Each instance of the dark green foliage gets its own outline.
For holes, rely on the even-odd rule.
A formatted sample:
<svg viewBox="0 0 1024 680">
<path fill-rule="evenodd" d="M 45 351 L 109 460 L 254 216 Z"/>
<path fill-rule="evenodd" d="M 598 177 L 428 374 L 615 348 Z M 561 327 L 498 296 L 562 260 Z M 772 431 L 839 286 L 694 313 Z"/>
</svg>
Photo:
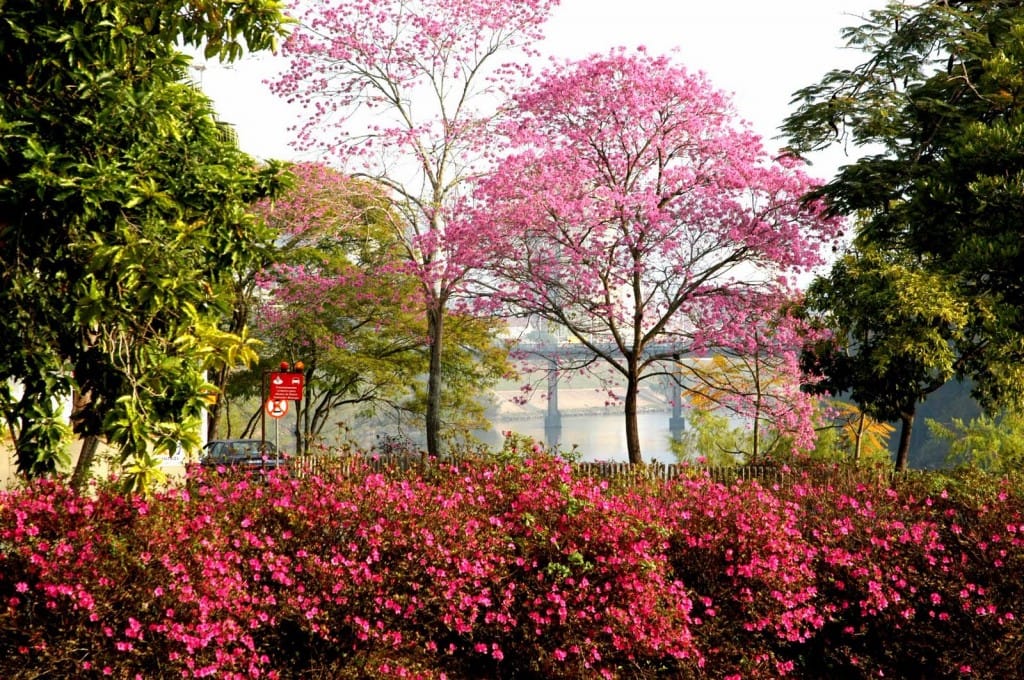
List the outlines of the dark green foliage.
<svg viewBox="0 0 1024 680">
<path fill-rule="evenodd" d="M 109 437 L 127 456 L 143 460 L 151 443 L 169 449 L 186 436 L 178 426 L 193 423 L 203 405 L 203 370 L 220 358 L 224 338 L 213 333 L 212 322 L 222 311 L 217 289 L 227 273 L 255 258 L 266 236 L 246 206 L 274 189 L 277 168 L 257 168 L 216 121 L 210 101 L 186 80 L 187 61 L 175 41 L 206 46 L 208 55 L 235 59 L 243 50 L 272 47 L 283 21 L 278 3 L 70 1 L 61 3 L 5 2 L 0 27 L 0 280 L 0 306 L 9 312 L 0 317 L 0 381 L 17 380 L 25 392 L 3 392 L 0 407 L 17 449 L 19 470 L 30 475 L 54 471 L 58 458 L 57 424 L 47 413 L 75 393 L 72 425 L 80 437 Z"/>
<path fill-rule="evenodd" d="M 992 0 L 952 2 L 929 0 L 919 4 L 894 3 L 870 13 L 866 24 L 846 30 L 848 44 L 865 51 L 869 59 L 853 69 L 830 71 L 819 83 L 796 93 L 797 110 L 783 126 L 797 153 L 841 141 L 862 145 L 867 155 L 844 168 L 816 194 L 825 197 L 833 212 L 858 217 L 857 243 L 886 252 L 902 252 L 914 266 L 943 278 L 943 290 L 953 291 L 971 315 L 951 343 L 957 355 L 957 374 L 972 378 L 977 398 L 990 410 L 1024 401 L 1024 291 L 1019 274 L 1024 264 L 1019 216 L 1024 210 L 1024 7 L 1021 3 Z"/>
<path fill-rule="evenodd" d="M 821 393 L 843 394 L 874 419 L 883 422 L 900 421 L 902 426 L 896 460 L 898 470 L 908 466 L 911 434 L 918 404 L 964 369 L 956 348 L 969 324 L 970 310 L 949 286 L 946 277 L 919 268 L 916 261 L 899 253 L 866 247 L 852 250 L 837 261 L 827 277 L 820 277 L 810 285 L 805 302 L 807 311 L 834 332 L 832 337 L 807 350 L 804 357 L 805 368 L 820 379 L 811 388 Z"/>
</svg>

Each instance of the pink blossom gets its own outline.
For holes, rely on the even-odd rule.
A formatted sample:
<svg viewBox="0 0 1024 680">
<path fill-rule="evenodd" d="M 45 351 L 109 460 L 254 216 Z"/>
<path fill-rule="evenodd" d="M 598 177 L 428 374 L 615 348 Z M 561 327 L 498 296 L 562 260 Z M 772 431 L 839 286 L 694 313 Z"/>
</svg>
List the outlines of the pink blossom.
<svg viewBox="0 0 1024 680">
<path fill-rule="evenodd" d="M 707 352 L 740 352 L 740 356 L 770 356 L 779 383 L 766 390 L 778 405 L 777 424 L 786 433 L 808 419 L 809 407 L 799 391 L 798 336 L 782 319 L 770 333 L 766 320 L 792 289 L 792 277 L 823 262 L 821 249 L 834 241 L 840 224 L 824 215 L 822 206 L 803 202 L 801 197 L 816 184 L 794 163 L 772 161 L 758 137 L 738 120 L 727 95 L 713 88 L 703 74 L 691 72 L 667 58 L 617 48 L 608 55 L 555 65 L 514 97 L 516 106 L 505 128 L 510 150 L 478 184 L 474 209 L 456 227 L 474 241 L 484 228 L 493 232 L 488 268 L 493 274 L 492 295 L 511 309 L 556 324 L 624 379 L 627 423 L 635 421 L 636 386 L 648 373 L 660 374 L 677 361 L 686 377 L 688 369 L 682 357 Z M 630 461 L 640 462 L 639 443 L 628 425 Z M 813 436 L 809 426 L 802 427 L 801 442 Z"/>
</svg>

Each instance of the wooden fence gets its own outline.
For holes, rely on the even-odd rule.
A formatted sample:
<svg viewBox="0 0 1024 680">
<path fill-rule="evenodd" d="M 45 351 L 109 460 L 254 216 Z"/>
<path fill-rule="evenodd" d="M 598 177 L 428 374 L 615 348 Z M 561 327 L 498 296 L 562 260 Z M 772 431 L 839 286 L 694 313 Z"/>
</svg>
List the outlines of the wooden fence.
<svg viewBox="0 0 1024 680">
<path fill-rule="evenodd" d="M 818 482 L 852 484 L 863 483 L 891 483 L 896 477 L 908 475 L 890 470 L 824 466 L 795 469 L 774 465 L 713 466 L 657 463 L 635 465 L 625 462 L 577 462 L 570 464 L 575 473 L 582 476 L 604 479 L 653 479 L 667 481 L 679 478 L 707 478 L 720 483 L 731 484 L 739 481 L 756 480 L 762 483 L 775 484 L 810 479 Z M 290 471 L 300 477 L 319 474 L 350 474 L 356 470 L 368 470 L 372 472 L 399 474 L 422 471 L 430 467 L 442 469 L 446 464 L 457 463 L 458 459 L 443 459 L 439 461 L 415 454 L 384 455 L 310 456 L 290 460 Z"/>
</svg>

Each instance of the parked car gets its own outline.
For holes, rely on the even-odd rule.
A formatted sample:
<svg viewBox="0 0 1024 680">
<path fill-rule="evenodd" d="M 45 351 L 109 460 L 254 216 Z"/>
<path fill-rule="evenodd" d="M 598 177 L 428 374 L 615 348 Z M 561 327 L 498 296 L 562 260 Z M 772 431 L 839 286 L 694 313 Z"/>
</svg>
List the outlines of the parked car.
<svg viewBox="0 0 1024 680">
<path fill-rule="evenodd" d="M 279 451 L 273 442 L 259 439 L 225 439 L 209 441 L 204 447 L 199 461 L 201 466 L 209 468 L 215 468 L 222 467 L 236 469 L 243 469 L 272 470 L 287 465 L 286 457 Z"/>
</svg>

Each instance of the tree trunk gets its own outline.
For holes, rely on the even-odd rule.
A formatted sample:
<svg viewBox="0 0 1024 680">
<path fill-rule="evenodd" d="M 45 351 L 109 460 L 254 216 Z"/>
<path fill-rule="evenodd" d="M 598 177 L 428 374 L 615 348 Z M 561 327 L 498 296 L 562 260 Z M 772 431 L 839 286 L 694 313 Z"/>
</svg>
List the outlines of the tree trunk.
<svg viewBox="0 0 1024 680">
<path fill-rule="evenodd" d="M 863 412 L 859 412 L 853 456 L 854 461 L 860 461 L 862 454 L 862 445 L 863 437 L 866 421 L 866 416 Z"/>
<path fill-rule="evenodd" d="M 260 404 L 256 411 L 249 418 L 241 434 L 241 438 L 253 437 L 259 434 L 256 430 L 257 425 L 265 425 L 263 410 L 263 404 Z"/>
<path fill-rule="evenodd" d="M 221 438 L 219 435 L 221 415 L 225 405 L 225 390 L 229 372 L 229 368 L 225 366 L 214 372 L 214 378 L 213 383 L 218 389 L 215 401 L 208 406 L 207 413 L 207 428 L 206 437 L 207 441 L 213 440 Z"/>
<path fill-rule="evenodd" d="M 306 440 L 306 424 L 302 418 L 302 401 L 297 399 L 294 403 L 295 415 L 294 436 L 295 434 L 295 456 L 298 457 L 305 455 L 304 445 Z"/>
<path fill-rule="evenodd" d="M 755 353 L 752 367 L 753 375 L 752 374 L 755 399 L 752 428 L 752 439 L 751 464 L 756 465 L 761 463 L 761 433 L 762 393 L 760 375 L 760 363 Z"/>
<path fill-rule="evenodd" d="M 908 467 L 910 442 L 915 415 L 915 410 L 910 410 L 902 412 L 900 420 L 902 424 L 898 449 L 896 457 L 895 467 L 896 471 L 901 472 L 906 471 Z"/>
<path fill-rule="evenodd" d="M 756 406 L 751 433 L 751 451 L 750 464 L 755 465 L 760 464 L 760 451 L 761 447 L 760 440 L 760 408 Z"/>
<path fill-rule="evenodd" d="M 631 374 L 627 381 L 625 400 L 625 420 L 627 451 L 630 464 L 639 464 L 643 462 L 638 428 L 637 411 L 639 396 L 639 383 L 635 376 L 636 372 L 631 370 Z"/>
<path fill-rule="evenodd" d="M 213 377 L 213 383 L 218 390 L 216 401 L 208 407 L 207 434 L 207 441 L 220 438 L 220 423 L 222 410 L 226 410 L 226 392 L 228 380 L 231 374 L 232 367 L 226 364 L 215 371 Z M 244 330 L 249 320 L 250 299 L 252 279 L 234 282 L 235 301 L 230 323 L 227 330 L 231 333 L 238 335 Z M 231 437 L 230 426 L 230 421 L 228 421 L 228 428 L 227 437 Z"/>
<path fill-rule="evenodd" d="M 88 435 L 83 438 L 80 453 L 70 481 L 70 485 L 74 490 L 79 491 L 84 487 L 89 478 L 89 473 L 92 467 L 98 447 L 99 441 L 99 437 L 95 435 Z"/>
<path fill-rule="evenodd" d="M 427 313 L 428 323 L 429 349 L 428 386 L 425 423 L 426 433 L 427 454 L 431 457 L 439 457 L 440 452 L 439 439 L 441 424 L 441 392 L 442 388 L 441 369 L 443 330 L 443 310 L 440 304 L 435 304 Z"/>
</svg>

